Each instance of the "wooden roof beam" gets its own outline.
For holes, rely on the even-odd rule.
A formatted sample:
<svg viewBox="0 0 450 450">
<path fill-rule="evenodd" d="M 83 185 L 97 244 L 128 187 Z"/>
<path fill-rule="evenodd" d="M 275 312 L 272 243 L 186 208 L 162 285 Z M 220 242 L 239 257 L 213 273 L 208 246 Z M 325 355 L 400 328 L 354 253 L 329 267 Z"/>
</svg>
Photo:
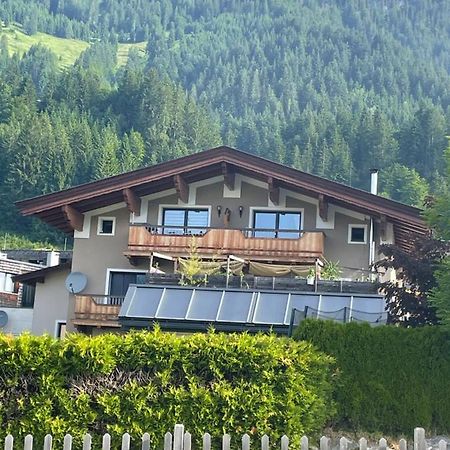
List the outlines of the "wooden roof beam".
<svg viewBox="0 0 450 450">
<path fill-rule="evenodd" d="M 328 222 L 328 202 L 327 198 L 323 194 L 319 194 L 319 215 L 322 220 L 326 222 L 327 220 Z"/>
<path fill-rule="evenodd" d="M 276 184 L 275 179 L 274 181 L 273 177 L 268 177 L 268 181 L 269 197 L 270 201 L 275 205 L 279 205 L 280 189 Z"/>
<path fill-rule="evenodd" d="M 179 174 L 174 176 L 174 186 L 176 190 L 178 198 L 184 203 L 188 203 L 189 197 L 189 186 L 181 175 L 180 176 Z"/>
<path fill-rule="evenodd" d="M 230 165 L 225 162 L 223 162 L 221 166 L 222 168 L 222 173 L 224 177 L 224 183 L 231 192 L 235 189 L 235 173 L 232 169 Z"/>
<path fill-rule="evenodd" d="M 78 231 L 82 231 L 84 222 L 84 215 L 77 210 L 73 207 L 69 205 L 65 205 L 61 208 L 66 221 L 69 225 L 71 229 Z"/>
<path fill-rule="evenodd" d="M 123 197 L 128 209 L 130 213 L 140 214 L 141 204 L 141 200 L 132 189 L 126 187 L 123 191 Z"/>
</svg>

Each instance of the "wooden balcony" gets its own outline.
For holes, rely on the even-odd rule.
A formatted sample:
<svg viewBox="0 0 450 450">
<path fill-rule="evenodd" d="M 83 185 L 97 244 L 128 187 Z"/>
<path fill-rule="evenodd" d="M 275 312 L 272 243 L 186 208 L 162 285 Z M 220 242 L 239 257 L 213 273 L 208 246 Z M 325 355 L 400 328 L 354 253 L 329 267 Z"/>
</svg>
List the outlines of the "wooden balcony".
<svg viewBox="0 0 450 450">
<path fill-rule="evenodd" d="M 185 227 L 166 227 L 146 225 L 130 225 L 127 256 L 149 256 L 153 251 L 168 254 L 172 256 L 188 256 L 193 237 L 200 256 L 207 257 L 224 258 L 228 255 L 233 255 L 247 259 L 264 261 L 299 262 L 310 263 L 323 256 L 324 248 L 324 233 L 313 231 L 255 229 L 228 229 Z M 260 237 L 262 235 L 272 237 Z M 280 235 L 285 237 L 274 237 Z"/>
<path fill-rule="evenodd" d="M 124 297 L 101 295 L 75 295 L 75 306 L 73 324 L 76 326 L 88 326 L 114 328 L 119 328 L 118 316 Z"/>
</svg>

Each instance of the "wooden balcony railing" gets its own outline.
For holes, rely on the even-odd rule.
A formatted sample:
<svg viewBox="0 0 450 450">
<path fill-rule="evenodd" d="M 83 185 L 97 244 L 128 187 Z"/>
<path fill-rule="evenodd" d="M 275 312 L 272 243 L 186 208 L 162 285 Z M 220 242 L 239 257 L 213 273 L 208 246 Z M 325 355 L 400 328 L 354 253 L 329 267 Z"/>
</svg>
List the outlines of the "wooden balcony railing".
<svg viewBox="0 0 450 450">
<path fill-rule="evenodd" d="M 113 327 L 120 327 L 118 320 L 118 316 L 124 297 L 103 295 L 75 295 L 75 307 L 73 324 L 77 326 Z"/>
<path fill-rule="evenodd" d="M 309 262 L 321 257 L 324 251 L 324 236 L 323 232 L 311 231 L 260 229 L 251 228 L 241 229 L 197 227 L 156 226 L 139 224 L 130 226 L 127 256 L 146 256 L 153 252 L 169 253 L 174 256 L 187 256 L 194 236 L 199 256 L 219 257 L 232 254 L 244 258 L 259 260 L 271 260 L 291 262 L 297 262 L 302 261 Z"/>
</svg>

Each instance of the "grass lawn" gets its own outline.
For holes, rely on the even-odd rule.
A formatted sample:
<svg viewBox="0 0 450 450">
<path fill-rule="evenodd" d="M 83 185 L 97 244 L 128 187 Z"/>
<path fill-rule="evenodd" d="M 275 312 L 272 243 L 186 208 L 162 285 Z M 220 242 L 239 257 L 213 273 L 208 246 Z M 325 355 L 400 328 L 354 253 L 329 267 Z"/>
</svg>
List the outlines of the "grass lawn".
<svg viewBox="0 0 450 450">
<path fill-rule="evenodd" d="M 31 36 L 24 33 L 21 29 L 20 25 L 14 25 L 6 27 L 0 25 L 0 38 L 5 35 L 8 39 L 8 46 L 10 54 L 15 53 L 24 54 L 32 45 L 39 44 L 45 45 L 58 56 L 61 68 L 67 67 L 73 64 L 79 56 L 90 44 L 84 41 L 75 39 L 67 39 L 53 36 L 45 33 L 39 32 Z M 118 67 L 126 64 L 129 52 L 132 47 L 138 48 L 140 52 L 145 52 L 146 42 L 141 43 L 125 44 L 119 44 L 118 53 Z"/>
</svg>

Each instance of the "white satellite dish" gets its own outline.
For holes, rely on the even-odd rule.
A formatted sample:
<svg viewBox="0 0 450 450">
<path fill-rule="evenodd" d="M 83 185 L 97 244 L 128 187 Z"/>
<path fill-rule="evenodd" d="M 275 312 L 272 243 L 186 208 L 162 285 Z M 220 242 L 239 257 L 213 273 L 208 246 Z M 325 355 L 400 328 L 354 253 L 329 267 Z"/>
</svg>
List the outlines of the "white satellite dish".
<svg viewBox="0 0 450 450">
<path fill-rule="evenodd" d="M 66 288 L 70 293 L 74 294 L 82 292 L 85 288 L 87 284 L 87 277 L 84 273 L 78 272 L 71 272 L 67 277 L 65 283 Z"/>
<path fill-rule="evenodd" d="M 4 311 L 0 311 L 0 328 L 2 328 L 6 326 L 8 322 L 8 314 Z"/>
</svg>

